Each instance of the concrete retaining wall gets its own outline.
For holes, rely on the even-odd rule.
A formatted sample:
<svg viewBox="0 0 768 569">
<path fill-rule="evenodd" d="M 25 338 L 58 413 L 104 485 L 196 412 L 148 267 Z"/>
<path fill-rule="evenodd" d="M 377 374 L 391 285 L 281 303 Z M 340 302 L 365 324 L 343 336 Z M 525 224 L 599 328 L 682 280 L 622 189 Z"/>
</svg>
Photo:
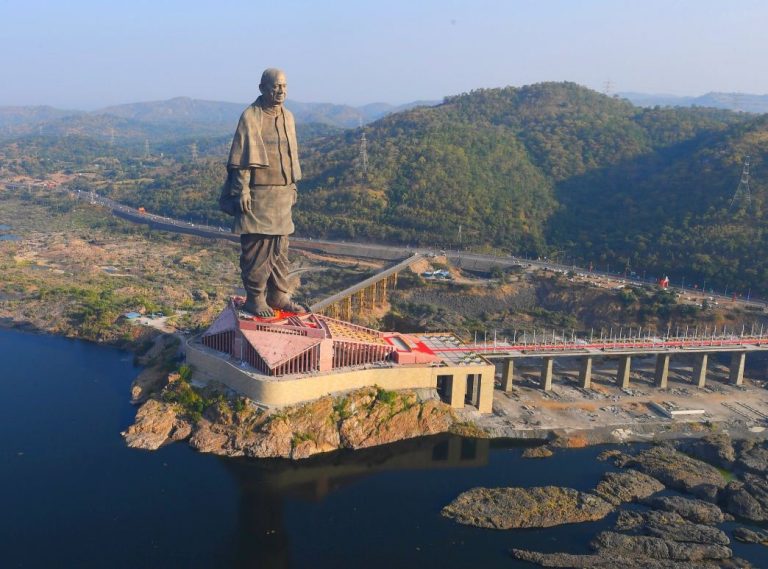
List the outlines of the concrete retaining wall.
<svg viewBox="0 0 768 569">
<path fill-rule="evenodd" d="M 280 379 L 254 377 L 220 354 L 191 341 L 186 344 L 186 360 L 195 370 L 195 379 L 203 381 L 217 381 L 267 407 L 281 407 L 313 400 L 327 395 L 376 385 L 387 390 L 395 390 L 428 388 L 437 389 L 437 375 L 453 375 L 457 389 L 453 389 L 448 403 L 453 407 L 463 409 L 467 374 L 482 375 L 478 405 L 479 412 L 491 413 L 494 370 L 493 365 L 435 367 L 423 365 L 362 369 Z"/>
</svg>

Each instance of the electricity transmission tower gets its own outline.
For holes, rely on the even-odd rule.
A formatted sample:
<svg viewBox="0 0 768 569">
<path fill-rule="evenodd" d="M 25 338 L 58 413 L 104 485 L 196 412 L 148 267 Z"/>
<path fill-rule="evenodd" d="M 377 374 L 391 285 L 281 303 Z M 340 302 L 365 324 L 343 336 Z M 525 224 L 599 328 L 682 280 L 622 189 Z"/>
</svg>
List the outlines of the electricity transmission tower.
<svg viewBox="0 0 768 569">
<path fill-rule="evenodd" d="M 360 170 L 361 177 L 367 179 L 368 169 L 367 141 L 365 132 L 363 130 L 360 142 Z"/>
<path fill-rule="evenodd" d="M 150 157 L 149 143 L 148 139 L 145 139 L 144 144 L 144 157 L 145 159 Z"/>
<path fill-rule="evenodd" d="M 749 175 L 750 157 L 746 156 L 744 162 L 740 182 L 730 202 L 729 211 L 732 211 L 735 207 L 744 206 L 748 209 L 751 205 L 751 193 L 749 185 Z"/>
<path fill-rule="evenodd" d="M 198 159 L 198 148 L 196 143 L 192 143 L 190 147 L 191 151 L 191 159 L 193 163 L 196 163 Z"/>
</svg>

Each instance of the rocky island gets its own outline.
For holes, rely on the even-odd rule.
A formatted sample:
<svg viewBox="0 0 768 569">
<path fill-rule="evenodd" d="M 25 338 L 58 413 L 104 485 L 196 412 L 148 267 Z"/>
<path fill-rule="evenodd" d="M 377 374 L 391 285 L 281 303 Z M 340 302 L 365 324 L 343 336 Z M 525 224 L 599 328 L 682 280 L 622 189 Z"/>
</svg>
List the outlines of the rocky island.
<svg viewBox="0 0 768 569">
<path fill-rule="evenodd" d="M 766 455 L 766 442 L 754 440 L 733 441 L 727 434 L 720 433 L 697 440 L 658 445 L 628 453 L 617 450 L 604 451 L 599 458 L 610 462 L 621 470 L 608 470 L 592 492 L 580 492 L 573 489 L 549 486 L 543 487 L 475 488 L 463 493 L 442 509 L 442 515 L 460 523 L 494 529 L 531 528 L 598 520 L 618 511 L 612 529 L 598 532 L 589 544 L 591 554 L 547 553 L 517 548 L 510 551 L 512 557 L 544 567 L 593 568 L 745 568 L 751 565 L 734 556 L 729 535 L 740 542 L 760 544 L 768 542 L 765 530 L 751 524 L 764 522 L 768 495 L 765 478 L 768 473 L 768 461 L 758 458 Z M 722 523 L 739 519 L 740 525 L 723 527 Z M 630 509 L 623 507 L 630 503 L 636 504 Z"/>
<path fill-rule="evenodd" d="M 262 410 L 241 397 L 225 397 L 224 391 L 209 387 L 199 390 L 191 386 L 181 373 L 169 374 L 169 381 L 161 390 L 144 402 L 138 411 L 135 422 L 123 434 L 129 447 L 154 450 L 170 442 L 185 440 L 196 450 L 227 456 L 270 457 L 301 459 L 320 453 L 341 449 L 359 449 L 449 431 L 478 434 L 482 432 L 458 421 L 453 412 L 432 393 L 425 391 L 387 391 L 376 387 L 366 388 L 337 396 L 326 396 L 312 402 L 271 411 Z"/>
</svg>

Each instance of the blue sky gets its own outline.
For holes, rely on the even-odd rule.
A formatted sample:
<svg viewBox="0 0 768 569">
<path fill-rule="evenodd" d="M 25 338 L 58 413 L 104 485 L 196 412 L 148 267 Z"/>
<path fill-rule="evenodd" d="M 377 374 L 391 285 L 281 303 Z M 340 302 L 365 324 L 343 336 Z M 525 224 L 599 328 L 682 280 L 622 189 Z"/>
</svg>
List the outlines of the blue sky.
<svg viewBox="0 0 768 569">
<path fill-rule="evenodd" d="M 477 88 L 569 80 L 603 91 L 606 80 L 611 82 L 612 90 L 697 95 L 710 91 L 768 93 L 768 74 L 764 71 L 768 54 L 768 2 L 761 0 L 389 0 L 385 2 L 317 0 L 241 1 L 126 0 L 122 2 L 86 0 L 0 0 L 0 105 L 47 104 L 60 107 L 90 109 L 113 104 L 184 96 L 246 103 L 256 96 L 260 73 L 265 67 L 278 66 L 287 72 L 291 100 L 359 104 L 380 101 L 399 103 L 420 99 L 436 99 Z"/>
</svg>

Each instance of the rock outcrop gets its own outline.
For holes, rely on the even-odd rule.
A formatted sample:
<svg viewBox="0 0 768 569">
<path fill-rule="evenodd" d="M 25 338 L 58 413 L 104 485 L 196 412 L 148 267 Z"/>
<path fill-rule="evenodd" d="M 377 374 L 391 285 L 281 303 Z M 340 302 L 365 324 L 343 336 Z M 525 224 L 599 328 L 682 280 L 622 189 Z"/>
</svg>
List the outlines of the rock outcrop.
<svg viewBox="0 0 768 569">
<path fill-rule="evenodd" d="M 454 420 L 449 407 L 435 399 L 420 400 L 414 392 L 384 392 L 375 388 L 365 388 L 341 397 L 328 396 L 309 403 L 267 413 L 244 404 L 237 412 L 228 401 L 220 397 L 194 421 L 186 419 L 190 414 L 180 405 L 150 399 L 139 410 L 135 424 L 124 434 L 130 446 L 154 450 L 166 442 L 188 437 L 190 445 L 200 451 L 228 456 L 275 457 L 298 459 L 342 448 L 363 448 L 448 431 Z"/>
<path fill-rule="evenodd" d="M 349 416 L 341 421 L 338 430 L 342 446 L 349 448 L 364 448 L 419 436 L 435 434 L 447 431 L 453 422 L 446 405 L 436 400 L 428 400 L 423 403 L 419 403 L 415 394 L 410 392 L 401 395 L 399 400 L 391 404 L 376 404 L 376 389 L 367 389 L 359 392 L 349 400 L 348 409 Z"/>
<path fill-rule="evenodd" d="M 686 454 L 710 464 L 716 465 L 724 468 L 728 468 L 732 465 L 736 458 L 736 454 L 731 439 L 727 434 L 720 433 L 707 436 L 700 439 L 684 440 L 677 444 L 678 449 Z"/>
<path fill-rule="evenodd" d="M 622 531 L 634 530 L 643 534 L 677 542 L 709 544 L 726 546 L 730 544 L 730 540 L 724 532 L 710 525 L 692 523 L 683 519 L 680 515 L 673 512 L 659 511 L 639 512 L 626 510 L 620 512 L 616 522 L 615 529 Z"/>
<path fill-rule="evenodd" d="M 739 451 L 736 466 L 746 471 L 764 475 L 768 474 L 768 450 L 765 446 L 764 442 L 759 443 L 754 441 L 743 441 L 738 445 Z"/>
<path fill-rule="evenodd" d="M 752 543 L 768 545 L 768 531 L 762 530 L 754 530 L 741 526 L 733 529 L 733 535 L 736 540 L 746 543 Z"/>
<path fill-rule="evenodd" d="M 678 496 L 659 496 L 655 497 L 646 498 L 642 503 L 657 510 L 672 512 L 678 514 L 683 518 L 691 522 L 710 525 L 718 524 L 730 518 L 716 505 L 702 500 L 685 498 Z"/>
<path fill-rule="evenodd" d="M 639 556 L 657 560 L 691 561 L 698 562 L 702 561 L 728 559 L 732 557 L 732 552 L 729 548 L 719 544 L 683 543 L 658 537 L 638 535 L 627 535 L 611 531 L 605 531 L 599 533 L 591 543 L 591 547 L 599 554 L 625 556 Z"/>
<path fill-rule="evenodd" d="M 175 406 L 158 400 L 150 399 L 138 410 L 134 424 L 129 427 L 123 435 L 129 447 L 151 450 L 155 450 L 167 443 L 187 438 L 192 430 L 192 425 L 180 416 Z"/>
<path fill-rule="evenodd" d="M 554 452 L 550 448 L 545 445 L 534 447 L 525 449 L 522 454 L 522 458 L 547 458 L 553 456 Z"/>
<path fill-rule="evenodd" d="M 626 502 L 637 501 L 665 489 L 664 485 L 654 478 L 635 470 L 630 469 L 624 472 L 607 472 L 603 475 L 603 479 L 595 489 L 595 494 L 616 506 Z"/>
<path fill-rule="evenodd" d="M 658 560 L 643 556 L 624 556 L 617 554 L 578 555 L 562 553 L 544 553 L 520 549 L 512 549 L 511 554 L 514 558 L 536 564 L 542 567 L 577 569 L 708 569 L 721 568 L 719 563 L 684 562 L 673 560 Z"/>
<path fill-rule="evenodd" d="M 141 404 L 148 400 L 151 395 L 161 390 L 167 380 L 168 374 L 166 370 L 160 366 L 152 366 L 144 369 L 133 381 L 131 385 L 131 404 Z"/>
<path fill-rule="evenodd" d="M 725 510 L 735 516 L 759 522 L 768 521 L 768 481 L 763 477 L 748 473 L 743 475 L 743 481 L 731 481 L 722 493 L 722 505 Z"/>
<path fill-rule="evenodd" d="M 706 500 L 715 501 L 718 491 L 726 486 L 726 481 L 719 471 L 713 466 L 704 462 L 688 456 L 668 446 L 656 446 L 640 453 L 630 458 L 626 465 L 633 467 L 655 478 L 668 487 L 691 493 Z"/>
<path fill-rule="evenodd" d="M 612 505 L 596 495 L 582 492 L 572 489 L 553 486 L 526 488 L 475 488 L 461 494 L 441 511 L 442 515 L 463 524 L 486 528 L 500 529 L 549 527 L 563 524 L 598 520 L 603 518 L 613 510 Z"/>
</svg>

